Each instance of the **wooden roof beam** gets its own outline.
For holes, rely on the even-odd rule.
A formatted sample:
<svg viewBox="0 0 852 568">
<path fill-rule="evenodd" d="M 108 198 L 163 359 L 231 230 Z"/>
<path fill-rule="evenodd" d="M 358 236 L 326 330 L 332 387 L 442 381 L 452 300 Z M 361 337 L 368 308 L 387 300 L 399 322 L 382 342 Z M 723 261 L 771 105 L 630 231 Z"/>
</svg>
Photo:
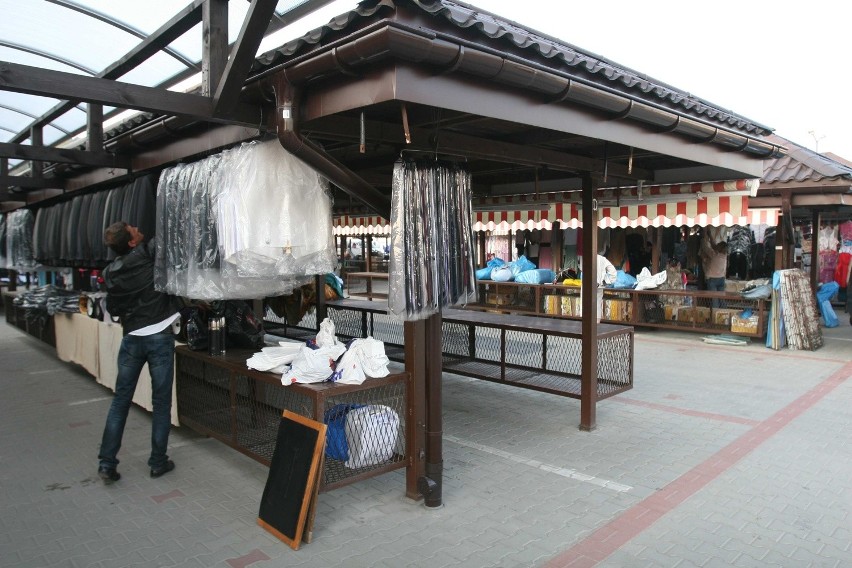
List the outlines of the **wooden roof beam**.
<svg viewBox="0 0 852 568">
<path fill-rule="evenodd" d="M 92 166 L 130 168 L 130 158 L 104 152 L 85 151 L 44 146 L 35 146 L 7 143 L 0 143 L 0 157 L 41 162 L 71 163 Z"/>
<path fill-rule="evenodd" d="M 135 68 L 188 31 L 201 20 L 201 8 L 205 0 L 194 0 L 194 2 L 180 11 L 173 17 L 134 48 L 97 76 L 104 79 L 115 79 L 122 76 Z M 32 125 L 44 125 L 56 119 L 78 104 L 79 100 L 67 100 L 56 105 L 36 120 Z M 19 143 L 28 139 L 30 130 L 29 126 L 11 138 L 10 142 Z"/>
<path fill-rule="evenodd" d="M 77 100 L 162 114 L 185 116 L 208 121 L 257 127 L 261 121 L 260 107 L 238 104 L 229 114 L 213 115 L 214 105 L 210 98 L 191 94 L 173 92 L 163 89 L 142 86 L 99 78 L 87 77 L 65 72 L 50 70 L 7 62 L 0 62 L 0 90 L 4 90 L 34 95 Z"/>
<path fill-rule="evenodd" d="M 25 176 L 4 175 L 0 177 L 0 188 L 13 187 L 19 187 L 23 189 L 64 189 L 64 181 L 53 178 L 36 178 Z"/>
<path fill-rule="evenodd" d="M 217 116 L 227 115 L 237 104 L 241 91 L 255 58 L 258 49 L 271 20 L 278 0 L 253 0 L 242 26 L 239 36 L 232 49 L 222 77 L 218 84 L 213 100 L 213 111 Z"/>
</svg>

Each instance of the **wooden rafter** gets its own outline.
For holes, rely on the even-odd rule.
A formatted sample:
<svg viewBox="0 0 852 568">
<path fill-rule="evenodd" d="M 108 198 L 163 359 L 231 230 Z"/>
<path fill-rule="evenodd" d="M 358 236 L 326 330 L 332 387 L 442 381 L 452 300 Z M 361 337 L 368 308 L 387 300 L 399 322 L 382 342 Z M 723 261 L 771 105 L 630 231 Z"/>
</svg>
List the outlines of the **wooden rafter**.
<svg viewBox="0 0 852 568">
<path fill-rule="evenodd" d="M 62 189 L 64 186 L 64 181 L 51 178 L 36 178 L 25 176 L 4 175 L 0 177 L 0 188 L 11 187 L 19 187 L 23 189 L 50 189 L 55 188 Z"/>
<path fill-rule="evenodd" d="M 0 62 L 0 89 L 27 94 L 77 100 L 170 115 L 186 116 L 207 121 L 254 126 L 260 124 L 260 108 L 247 105 L 237 105 L 228 116 L 213 116 L 214 105 L 210 98 L 191 94 L 173 92 L 163 89 L 142 86 L 99 78 L 87 77 L 65 72 L 50 70 L 7 62 Z"/>
<path fill-rule="evenodd" d="M 107 68 L 98 77 L 105 79 L 117 79 L 132 70 L 185 33 L 201 20 L 201 7 L 205 0 L 196 0 L 191 4 L 183 9 L 121 58 Z M 43 125 L 51 122 L 78 104 L 80 100 L 67 100 L 56 105 L 38 119 L 34 124 Z M 12 138 L 10 142 L 22 142 L 29 137 L 29 127 Z"/>
<path fill-rule="evenodd" d="M 91 166 L 130 168 L 130 162 L 128 158 L 104 152 L 95 152 L 58 148 L 46 146 L 35 146 L 7 143 L 0 143 L 0 157 L 43 162 L 72 163 Z"/>
<path fill-rule="evenodd" d="M 229 113 L 237 104 L 241 90 L 244 84 L 258 49 L 271 20 L 278 0 L 254 0 L 251 5 L 244 21 L 237 40 L 232 48 L 231 53 L 213 98 L 213 111 L 220 116 Z"/>
</svg>

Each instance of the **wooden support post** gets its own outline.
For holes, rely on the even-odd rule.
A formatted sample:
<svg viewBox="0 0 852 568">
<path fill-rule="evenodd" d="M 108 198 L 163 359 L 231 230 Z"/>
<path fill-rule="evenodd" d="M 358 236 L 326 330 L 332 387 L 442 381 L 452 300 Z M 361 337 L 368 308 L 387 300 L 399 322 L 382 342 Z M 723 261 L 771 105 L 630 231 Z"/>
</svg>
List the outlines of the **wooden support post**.
<svg viewBox="0 0 852 568">
<path fill-rule="evenodd" d="M 34 147 L 38 147 L 43 146 L 43 132 L 41 126 L 32 126 L 30 130 L 30 135 L 31 145 Z M 31 178 L 41 179 L 43 176 L 43 162 L 34 160 L 31 160 Z"/>
<path fill-rule="evenodd" d="M 87 106 L 87 131 L 86 150 L 93 152 L 103 152 L 103 106 L 95 103 L 89 103 Z"/>
<path fill-rule="evenodd" d="M 583 244 L 581 303 L 582 307 L 581 403 L 581 413 L 580 430 L 591 431 L 596 428 L 597 373 L 598 346 L 597 341 L 598 318 L 597 287 L 597 211 L 594 207 L 594 192 L 597 187 L 591 176 L 583 176 L 582 202 Z"/>
<path fill-rule="evenodd" d="M 424 504 L 428 507 L 438 507 L 442 505 L 442 473 L 443 469 L 442 440 L 443 433 L 442 416 L 442 315 L 438 313 L 426 319 L 426 352 L 427 356 L 426 365 L 426 412 L 427 419 L 426 434 L 426 449 L 425 472 L 426 479 L 421 484 L 421 490 L 425 498 Z"/>
<path fill-rule="evenodd" d="M 325 294 L 325 274 L 315 275 L 316 299 L 316 320 L 318 326 L 327 316 L 327 308 Z"/>
<path fill-rule="evenodd" d="M 216 92 L 228 61 L 228 0 L 205 0 L 202 9 L 202 80 L 201 87 L 203 96 L 213 96 Z"/>
<path fill-rule="evenodd" d="M 411 376 L 408 388 L 408 413 L 409 423 L 412 427 L 407 430 L 407 438 L 406 442 L 409 449 L 410 462 L 406 472 L 406 496 L 412 499 L 421 499 L 422 495 L 418 487 L 418 480 L 425 477 L 426 445 L 426 328 L 424 320 L 404 323 L 405 369 Z"/>
<path fill-rule="evenodd" d="M 819 233 L 821 221 L 821 212 L 818 210 L 814 210 L 812 218 L 811 260 L 810 269 L 810 278 L 812 290 L 816 291 L 818 282 L 819 268 Z"/>
</svg>

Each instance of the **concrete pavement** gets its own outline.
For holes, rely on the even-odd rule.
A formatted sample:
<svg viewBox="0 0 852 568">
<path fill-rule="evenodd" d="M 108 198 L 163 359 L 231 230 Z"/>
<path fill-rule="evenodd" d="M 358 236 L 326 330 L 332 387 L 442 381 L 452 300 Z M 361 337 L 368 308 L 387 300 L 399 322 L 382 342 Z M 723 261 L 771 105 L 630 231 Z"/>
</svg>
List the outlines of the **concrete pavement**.
<svg viewBox="0 0 852 568">
<path fill-rule="evenodd" d="M 0 565 L 11 567 L 333 567 L 630 567 L 852 567 L 852 411 L 852 329 L 844 316 L 840 327 L 824 331 L 827 345 L 815 352 L 771 351 L 755 340 L 745 346 L 706 345 L 698 334 L 637 330 L 634 390 L 598 404 L 596 431 L 579 432 L 579 401 L 446 374 L 444 378 L 444 506 L 433 510 L 404 497 L 404 472 L 398 471 L 320 495 L 313 541 L 294 551 L 255 524 L 268 469 L 224 445 L 180 427 L 172 431 L 170 454 L 178 469 L 156 480 L 148 477 L 150 415 L 136 407 L 131 412 L 120 457 L 121 481 L 107 487 L 96 477 L 98 445 L 111 394 L 77 366 L 59 361 L 52 349 L 10 325 L 0 324 L 0 425 Z"/>
</svg>

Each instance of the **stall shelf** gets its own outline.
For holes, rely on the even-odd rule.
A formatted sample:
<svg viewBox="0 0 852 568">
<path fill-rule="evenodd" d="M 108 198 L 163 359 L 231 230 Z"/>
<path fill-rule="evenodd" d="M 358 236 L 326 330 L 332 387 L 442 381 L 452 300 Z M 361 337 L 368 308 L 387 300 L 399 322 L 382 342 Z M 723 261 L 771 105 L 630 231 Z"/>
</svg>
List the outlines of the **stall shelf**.
<svg viewBox="0 0 852 568">
<path fill-rule="evenodd" d="M 752 337 L 764 337 L 766 332 L 768 308 L 766 299 L 744 299 L 740 294 L 691 290 L 660 290 L 604 289 L 600 317 L 603 322 L 626 324 L 638 326 L 718 334 L 724 333 Z M 526 284 L 514 282 L 499 282 L 478 280 L 477 285 L 477 302 L 466 305 L 467 309 L 509 313 L 516 313 L 581 320 L 580 287 L 557 284 Z"/>
<path fill-rule="evenodd" d="M 391 374 L 382 378 L 369 378 L 361 385 L 347 385 L 328 382 L 283 386 L 280 375 L 248 369 L 245 362 L 255 352 L 245 349 L 229 350 L 225 356 L 211 356 L 180 345 L 176 350 L 176 386 L 180 423 L 198 432 L 215 438 L 263 464 L 270 465 L 283 410 L 289 410 L 318 421 L 330 422 L 320 491 L 326 491 L 411 465 L 407 436 L 412 430 L 409 421 L 410 374 L 405 372 Z M 335 426 L 335 417 L 339 417 L 341 411 L 367 407 L 398 417 L 398 427 L 373 429 L 361 424 L 348 428 L 348 435 Z M 352 453 L 357 449 L 350 444 L 344 451 L 340 449 L 341 438 L 360 440 L 361 458 L 366 448 L 373 451 L 371 459 L 356 459 Z"/>
</svg>

